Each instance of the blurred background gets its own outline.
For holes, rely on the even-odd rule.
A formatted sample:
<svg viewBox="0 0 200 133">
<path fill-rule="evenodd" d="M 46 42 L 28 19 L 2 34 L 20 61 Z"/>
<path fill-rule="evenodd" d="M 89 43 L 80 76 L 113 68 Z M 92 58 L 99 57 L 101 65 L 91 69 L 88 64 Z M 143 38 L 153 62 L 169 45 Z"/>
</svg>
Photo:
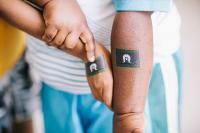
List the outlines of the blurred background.
<svg viewBox="0 0 200 133">
<path fill-rule="evenodd" d="M 200 70 L 200 61 L 199 57 L 200 45 L 200 0 L 175 0 L 182 19 L 181 37 L 182 47 L 184 68 L 183 87 L 183 100 L 182 121 L 182 132 L 185 133 L 200 133 L 200 128 L 199 124 L 200 116 L 200 105 L 198 101 L 199 101 L 200 93 L 200 76 L 199 78 Z"/>
</svg>

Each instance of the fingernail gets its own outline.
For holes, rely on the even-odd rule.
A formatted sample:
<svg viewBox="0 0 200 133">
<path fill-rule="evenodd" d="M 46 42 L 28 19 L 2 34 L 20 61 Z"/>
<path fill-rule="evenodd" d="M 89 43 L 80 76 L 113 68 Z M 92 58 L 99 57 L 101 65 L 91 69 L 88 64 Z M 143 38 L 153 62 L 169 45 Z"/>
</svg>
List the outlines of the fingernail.
<svg viewBox="0 0 200 133">
<path fill-rule="evenodd" d="M 92 62 L 96 61 L 95 60 L 95 56 L 91 56 L 93 57 L 90 57 L 89 61 Z"/>
<path fill-rule="evenodd" d="M 82 43 L 87 43 L 87 41 L 83 38 L 80 39 L 84 42 Z"/>
</svg>

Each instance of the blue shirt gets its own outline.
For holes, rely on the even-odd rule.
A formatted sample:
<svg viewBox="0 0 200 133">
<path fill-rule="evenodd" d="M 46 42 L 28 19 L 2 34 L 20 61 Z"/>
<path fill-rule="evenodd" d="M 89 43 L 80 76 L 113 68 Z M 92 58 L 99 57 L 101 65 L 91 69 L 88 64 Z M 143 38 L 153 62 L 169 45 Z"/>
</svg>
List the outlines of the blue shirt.
<svg viewBox="0 0 200 133">
<path fill-rule="evenodd" d="M 113 0 L 113 2 L 117 11 L 161 11 L 165 12 L 169 11 L 171 3 L 171 0 Z"/>
</svg>

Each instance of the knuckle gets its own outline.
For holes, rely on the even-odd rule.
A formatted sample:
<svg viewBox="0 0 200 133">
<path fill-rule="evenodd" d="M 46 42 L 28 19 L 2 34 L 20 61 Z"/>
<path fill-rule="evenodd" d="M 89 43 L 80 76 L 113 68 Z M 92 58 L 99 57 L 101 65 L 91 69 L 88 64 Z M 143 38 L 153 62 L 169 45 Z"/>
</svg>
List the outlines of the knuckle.
<svg viewBox="0 0 200 133">
<path fill-rule="evenodd" d="M 48 27 L 52 26 L 52 20 L 48 20 L 50 19 L 46 20 L 45 19 L 45 23 L 46 27 Z"/>
<path fill-rule="evenodd" d="M 62 42 L 62 40 L 60 39 L 58 40 L 56 40 L 55 43 L 57 44 L 61 44 Z"/>
<path fill-rule="evenodd" d="M 62 40 L 60 38 L 59 40 L 55 40 L 54 43 L 57 45 L 61 45 L 62 44 Z"/>
<path fill-rule="evenodd" d="M 54 36 L 52 32 L 48 32 L 46 33 L 46 37 L 48 40 L 52 40 Z"/>
<path fill-rule="evenodd" d="M 71 42 L 71 41 L 67 41 L 66 40 L 65 45 L 68 49 L 73 49 L 75 47 L 74 43 Z"/>
<path fill-rule="evenodd" d="M 73 49 L 66 43 L 64 44 L 67 49 Z"/>
</svg>

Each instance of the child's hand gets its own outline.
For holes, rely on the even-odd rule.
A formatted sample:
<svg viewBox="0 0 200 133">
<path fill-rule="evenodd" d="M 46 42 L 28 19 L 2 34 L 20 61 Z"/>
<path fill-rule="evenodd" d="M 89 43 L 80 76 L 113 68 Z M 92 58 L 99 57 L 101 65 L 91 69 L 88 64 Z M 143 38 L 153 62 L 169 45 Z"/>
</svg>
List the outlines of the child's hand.
<svg viewBox="0 0 200 133">
<path fill-rule="evenodd" d="M 105 64 L 105 68 L 102 72 L 101 69 L 101 65 L 102 61 L 100 64 L 98 64 L 98 61 L 96 61 L 98 65 L 97 64 L 97 71 L 100 71 L 100 72 L 92 76 L 89 75 L 87 76 L 88 82 L 90 86 L 92 93 L 95 98 L 96 99 L 104 103 L 112 110 L 112 104 L 113 86 L 113 79 L 111 65 L 110 53 L 103 47 L 103 45 L 96 43 L 96 59 L 98 60 L 102 56 Z M 88 69 L 90 72 L 91 67 Z M 100 65 L 100 67 L 98 66 L 99 65 Z M 92 64 L 91 62 L 90 64 Z"/>
<path fill-rule="evenodd" d="M 111 109 L 112 109 L 112 104 L 113 86 L 113 80 L 111 64 L 110 58 L 110 54 L 101 44 L 97 43 L 96 44 L 96 53 L 95 51 L 96 59 L 97 59 L 100 57 L 104 57 L 102 58 L 104 62 L 104 66 L 105 69 L 102 70 L 104 71 L 99 71 L 100 69 L 98 68 L 102 68 L 104 67 L 101 66 L 99 67 L 97 64 L 97 67 L 93 69 L 98 69 L 99 72 L 95 71 L 89 75 L 88 74 L 87 79 L 93 95 L 95 98 L 96 99 L 104 103 Z M 67 49 L 67 48 L 62 46 L 61 50 L 65 51 L 67 53 L 82 59 L 87 65 L 87 60 L 86 53 L 84 49 L 84 45 L 79 41 L 79 42 L 74 49 L 74 50 Z M 88 69 L 86 64 L 86 71 L 89 70 L 90 70 L 90 68 Z M 90 64 L 92 64 L 91 62 Z"/>
<path fill-rule="evenodd" d="M 94 54 L 94 48 L 95 50 L 93 34 L 91 32 L 88 27 L 86 19 L 79 6 L 76 0 L 52 0 L 45 4 L 43 13 L 44 19 L 46 26 L 45 32 L 43 36 L 43 40 L 51 45 L 53 45 L 57 47 L 62 47 L 60 46 L 65 45 L 65 47 L 69 49 L 73 49 L 79 41 L 79 37 L 86 45 L 85 44 L 85 49 L 87 52 L 87 58 L 89 61 L 93 61 L 95 57 Z"/>
<path fill-rule="evenodd" d="M 145 133 L 145 120 L 144 113 L 128 113 L 126 114 L 115 114 L 114 117 L 114 130 L 113 128 L 114 133 Z"/>
</svg>

